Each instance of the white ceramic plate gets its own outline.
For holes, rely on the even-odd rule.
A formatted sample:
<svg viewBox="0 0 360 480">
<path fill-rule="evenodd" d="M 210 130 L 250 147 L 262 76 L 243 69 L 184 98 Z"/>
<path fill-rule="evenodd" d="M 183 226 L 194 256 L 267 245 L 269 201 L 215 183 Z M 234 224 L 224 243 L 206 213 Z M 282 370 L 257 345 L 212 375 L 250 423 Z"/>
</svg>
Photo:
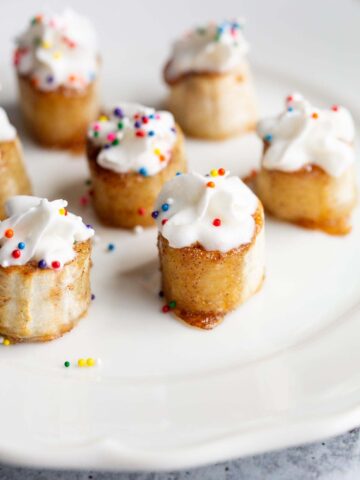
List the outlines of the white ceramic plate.
<svg viewBox="0 0 360 480">
<path fill-rule="evenodd" d="M 140 234 L 102 228 L 96 221 L 90 207 L 80 207 L 79 198 L 87 189 L 84 183 L 88 176 L 84 158 L 38 149 L 23 135 L 27 162 L 37 195 L 68 198 L 72 210 L 94 225 L 100 238 L 94 249 L 92 288 L 96 297 L 89 314 L 73 332 L 52 343 L 37 345 L 0 346 L 0 462 L 62 468 L 170 469 L 194 466 L 314 440 L 339 433 L 360 422 L 360 304 L 360 210 L 355 211 L 353 232 L 345 238 L 336 238 L 267 219 L 267 277 L 262 291 L 226 319 L 216 330 L 208 332 L 188 328 L 171 316 L 162 314 L 158 290 L 156 231 L 152 229 Z M 204 172 L 213 167 L 227 166 L 235 174 L 244 175 L 259 161 L 260 143 L 251 135 L 245 138 L 221 143 L 186 141 L 190 167 Z M 344 98 L 359 122 L 355 95 L 349 90 L 338 92 L 337 98 L 311 84 L 265 69 L 255 69 L 262 114 L 278 112 L 284 96 L 296 88 L 320 105 L 329 105 Z M 139 66 L 133 78 L 127 71 L 120 92 L 115 70 L 107 69 L 106 98 L 114 100 L 123 97 L 155 103 L 163 92 L 151 65 L 145 68 L 143 78 Z M 75 366 L 65 369 L 63 363 L 68 359 L 74 366 L 79 357 L 100 357 L 102 366 L 84 369 Z M 7 107 L 22 132 L 14 107 L 13 88 L 7 75 L 4 90 L 9 89 Z M 107 252 L 108 242 L 116 244 L 115 252 Z"/>
</svg>

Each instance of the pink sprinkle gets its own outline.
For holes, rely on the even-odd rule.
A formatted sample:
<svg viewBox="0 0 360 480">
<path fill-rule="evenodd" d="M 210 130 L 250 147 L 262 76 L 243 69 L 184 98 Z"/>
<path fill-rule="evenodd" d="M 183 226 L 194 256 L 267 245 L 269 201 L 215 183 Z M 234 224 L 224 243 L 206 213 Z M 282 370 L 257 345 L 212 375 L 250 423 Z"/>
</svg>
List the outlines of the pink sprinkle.
<svg viewBox="0 0 360 480">
<path fill-rule="evenodd" d="M 107 136 L 107 139 L 111 142 L 115 140 L 116 138 L 116 134 L 112 132 L 113 133 L 109 133 Z"/>
<path fill-rule="evenodd" d="M 101 127 L 99 123 L 95 123 L 93 126 L 93 130 L 96 131 L 100 131 Z"/>
<path fill-rule="evenodd" d="M 155 119 L 159 120 L 161 118 L 160 114 L 155 114 Z"/>
</svg>

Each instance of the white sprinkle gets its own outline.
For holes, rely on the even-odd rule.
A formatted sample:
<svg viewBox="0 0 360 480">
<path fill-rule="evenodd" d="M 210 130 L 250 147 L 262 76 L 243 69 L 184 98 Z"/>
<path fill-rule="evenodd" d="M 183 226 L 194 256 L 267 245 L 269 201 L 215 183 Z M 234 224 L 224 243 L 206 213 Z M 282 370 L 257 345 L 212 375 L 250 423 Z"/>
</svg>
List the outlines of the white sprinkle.
<svg viewBox="0 0 360 480">
<path fill-rule="evenodd" d="M 0 344 L 3 344 L 4 340 L 4 337 L 0 336 Z"/>
<path fill-rule="evenodd" d="M 167 203 L 170 205 L 172 205 L 174 203 L 174 199 L 172 198 L 168 198 L 166 202 Z"/>
<path fill-rule="evenodd" d="M 134 233 L 137 234 L 137 235 L 142 233 L 144 229 L 142 226 L 138 225 L 134 227 Z"/>
</svg>

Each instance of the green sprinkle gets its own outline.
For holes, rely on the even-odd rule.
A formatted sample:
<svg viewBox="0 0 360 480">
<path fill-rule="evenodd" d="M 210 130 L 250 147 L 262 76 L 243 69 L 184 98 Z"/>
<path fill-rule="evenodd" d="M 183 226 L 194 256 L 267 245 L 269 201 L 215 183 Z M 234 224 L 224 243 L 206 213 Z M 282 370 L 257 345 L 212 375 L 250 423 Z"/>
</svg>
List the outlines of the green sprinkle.
<svg viewBox="0 0 360 480">
<path fill-rule="evenodd" d="M 119 139 L 115 139 L 112 143 L 113 146 L 115 146 L 119 144 Z"/>
<path fill-rule="evenodd" d="M 34 40 L 34 46 L 39 46 L 41 43 L 41 39 L 40 37 L 36 37 Z"/>
<path fill-rule="evenodd" d="M 69 361 L 65 361 L 64 364 L 64 365 L 66 368 L 70 367 L 70 362 Z"/>
<path fill-rule="evenodd" d="M 95 138 L 99 136 L 99 132 L 98 131 L 94 131 L 93 134 L 93 135 Z"/>
<path fill-rule="evenodd" d="M 168 305 L 170 309 L 174 309 L 176 306 L 176 301 L 174 300 L 172 301 L 170 301 Z"/>
<path fill-rule="evenodd" d="M 123 130 L 123 122 L 119 122 L 117 126 L 119 127 L 117 128 L 121 130 L 122 128 Z"/>
</svg>

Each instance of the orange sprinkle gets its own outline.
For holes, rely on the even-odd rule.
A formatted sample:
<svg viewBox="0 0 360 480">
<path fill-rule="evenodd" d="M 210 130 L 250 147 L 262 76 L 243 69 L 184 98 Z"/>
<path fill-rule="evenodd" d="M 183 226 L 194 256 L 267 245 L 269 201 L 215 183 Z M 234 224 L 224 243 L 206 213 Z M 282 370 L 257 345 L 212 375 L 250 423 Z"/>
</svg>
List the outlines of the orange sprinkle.
<svg viewBox="0 0 360 480">
<path fill-rule="evenodd" d="M 31 80 L 31 84 L 35 87 L 37 87 L 39 85 L 39 81 L 36 77 L 32 77 Z"/>
<path fill-rule="evenodd" d="M 215 188 L 215 183 L 211 181 L 207 183 L 206 186 L 210 188 Z"/>
<path fill-rule="evenodd" d="M 312 118 L 314 119 L 317 119 L 319 116 L 317 112 L 315 112 L 312 114 Z"/>
<path fill-rule="evenodd" d="M 14 231 L 11 229 L 7 229 L 5 232 L 5 237 L 8 238 L 12 238 L 14 234 Z"/>
<path fill-rule="evenodd" d="M 159 157 L 160 161 L 165 161 L 166 157 L 164 155 L 160 155 Z"/>
</svg>

